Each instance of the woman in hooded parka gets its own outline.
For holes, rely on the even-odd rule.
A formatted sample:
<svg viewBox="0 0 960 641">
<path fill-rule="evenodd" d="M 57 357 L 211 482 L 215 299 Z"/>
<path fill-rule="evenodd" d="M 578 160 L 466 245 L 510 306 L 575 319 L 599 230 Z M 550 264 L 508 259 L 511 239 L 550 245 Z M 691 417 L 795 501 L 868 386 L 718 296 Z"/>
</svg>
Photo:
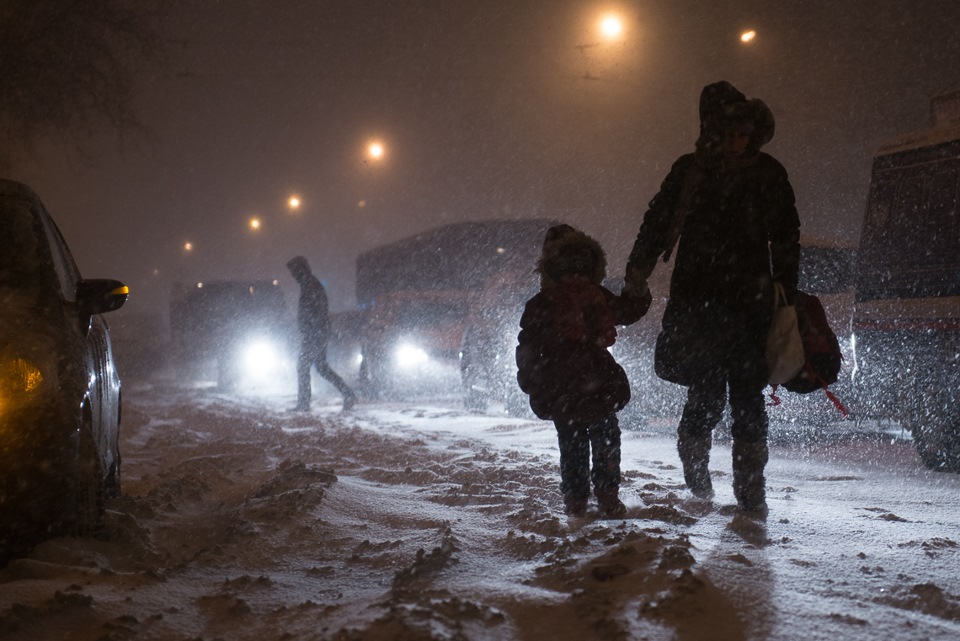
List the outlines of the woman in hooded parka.
<svg viewBox="0 0 960 641">
<path fill-rule="evenodd" d="M 649 298 L 647 281 L 661 255 L 667 261 L 677 246 L 667 305 L 655 351 L 655 370 L 661 378 L 689 387 L 678 431 L 678 449 L 687 486 L 696 496 L 708 498 L 714 495 L 708 467 L 713 429 L 721 419 L 728 395 L 732 417 L 734 492 L 740 510 L 766 515 L 764 468 L 768 459 L 767 422 L 763 390 L 769 380 L 764 347 L 773 309 L 773 281 L 782 283 L 791 303 L 797 287 L 800 225 L 792 189 L 782 164 L 759 149 L 773 138 L 775 119 L 763 101 L 747 98 L 726 81 L 705 86 L 700 96 L 700 134 L 693 152 L 677 159 L 645 214 L 626 268 L 624 297 Z"/>
</svg>

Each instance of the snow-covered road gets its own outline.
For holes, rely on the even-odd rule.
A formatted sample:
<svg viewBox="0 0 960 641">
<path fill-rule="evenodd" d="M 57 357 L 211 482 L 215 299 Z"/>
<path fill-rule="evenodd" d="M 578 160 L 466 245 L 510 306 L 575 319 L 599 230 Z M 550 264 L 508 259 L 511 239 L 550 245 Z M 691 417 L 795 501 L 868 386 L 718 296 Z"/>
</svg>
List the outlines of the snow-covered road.
<svg viewBox="0 0 960 641">
<path fill-rule="evenodd" d="M 0 639 L 36 640 L 290 640 L 671 639 L 675 640 L 960 639 L 960 477 L 923 470 L 909 443 L 878 435 L 836 435 L 803 445 L 774 444 L 768 469 L 768 521 L 747 520 L 733 511 L 728 443 L 715 444 L 712 465 L 717 496 L 712 503 L 693 500 L 684 489 L 672 440 L 666 430 L 624 430 L 623 453 L 625 520 L 564 517 L 558 487 L 556 443 L 552 424 L 468 413 L 452 400 L 390 405 L 361 404 L 349 415 L 317 402 L 312 415 L 287 413 L 293 398 L 234 398 L 204 390 L 140 384 L 125 390 L 123 497 L 110 503 L 104 540 L 56 538 L 0 571 Z"/>
</svg>

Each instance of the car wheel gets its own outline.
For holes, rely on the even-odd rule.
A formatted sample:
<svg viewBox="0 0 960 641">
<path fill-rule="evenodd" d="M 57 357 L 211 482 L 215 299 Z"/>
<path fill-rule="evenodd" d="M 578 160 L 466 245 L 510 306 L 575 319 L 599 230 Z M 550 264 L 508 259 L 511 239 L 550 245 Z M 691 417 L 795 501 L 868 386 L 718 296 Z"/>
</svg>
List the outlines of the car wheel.
<svg viewBox="0 0 960 641">
<path fill-rule="evenodd" d="M 73 498 L 74 514 L 72 532 L 75 536 L 86 537 L 98 535 L 102 532 L 106 486 L 102 473 L 102 468 L 89 421 L 88 419 L 81 428 L 76 470 L 77 475 L 73 490 Z"/>
<path fill-rule="evenodd" d="M 912 434 L 918 453 L 925 466 L 936 471 L 953 472 L 960 472 L 960 411 L 950 396 L 955 393 L 956 388 L 944 380 L 929 380 L 917 386 L 917 392 L 914 396 L 914 406 L 908 418 L 908 428 Z"/>
<path fill-rule="evenodd" d="M 114 460 L 110 467 L 105 484 L 105 497 L 111 499 L 121 497 L 121 456 L 119 451 L 119 447 L 115 445 L 114 450 Z"/>
<path fill-rule="evenodd" d="M 395 396 L 393 387 L 387 375 L 378 364 L 368 366 L 365 377 L 361 379 L 361 388 L 365 396 L 373 399 L 384 400 L 393 399 Z"/>
<path fill-rule="evenodd" d="M 358 385 L 362 396 L 369 399 L 379 399 L 379 391 L 375 386 L 371 373 L 371 369 L 369 364 L 370 358 L 366 353 L 361 361 L 358 373 Z"/>
<path fill-rule="evenodd" d="M 239 379 L 239 374 L 227 356 L 222 356 L 218 358 L 217 379 L 217 387 L 222 391 L 229 392 L 237 390 Z"/>
<path fill-rule="evenodd" d="M 464 408 L 470 411 L 482 411 L 486 409 L 487 405 L 487 400 L 484 394 L 472 388 L 468 387 L 464 389 L 463 398 Z"/>
<path fill-rule="evenodd" d="M 532 414 L 529 404 L 528 397 L 518 390 L 511 390 L 507 391 L 505 399 L 505 407 L 506 411 L 510 416 L 518 418 L 529 418 Z"/>
<path fill-rule="evenodd" d="M 116 430 L 113 445 L 113 462 L 107 476 L 106 493 L 108 499 L 120 498 L 122 488 L 121 481 L 121 470 L 122 458 L 119 443 L 120 428 L 122 421 L 122 397 L 118 397 L 117 404 Z"/>
</svg>

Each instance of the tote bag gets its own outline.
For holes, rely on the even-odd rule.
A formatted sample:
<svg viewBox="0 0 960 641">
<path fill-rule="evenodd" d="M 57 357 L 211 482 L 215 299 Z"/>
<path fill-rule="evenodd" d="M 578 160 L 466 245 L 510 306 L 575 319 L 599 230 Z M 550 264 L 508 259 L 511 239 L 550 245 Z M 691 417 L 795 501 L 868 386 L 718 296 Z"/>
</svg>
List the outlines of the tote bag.
<svg viewBox="0 0 960 641">
<path fill-rule="evenodd" d="M 796 307 L 788 304 L 783 286 L 779 283 L 775 283 L 774 310 L 766 346 L 766 356 L 769 373 L 769 385 L 780 385 L 793 379 L 803 368 L 805 361 L 804 348 L 799 330 Z"/>
</svg>

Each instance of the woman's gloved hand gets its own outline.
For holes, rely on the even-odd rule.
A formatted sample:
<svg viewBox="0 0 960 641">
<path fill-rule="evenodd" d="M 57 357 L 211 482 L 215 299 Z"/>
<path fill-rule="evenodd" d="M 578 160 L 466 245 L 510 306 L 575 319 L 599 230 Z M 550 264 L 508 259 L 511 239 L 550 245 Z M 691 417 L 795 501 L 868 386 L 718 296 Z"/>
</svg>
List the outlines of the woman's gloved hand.
<svg viewBox="0 0 960 641">
<path fill-rule="evenodd" d="M 638 321 L 646 314 L 652 304 L 652 296 L 646 279 L 634 270 L 628 270 L 624 280 L 624 285 L 620 297 L 617 324 L 628 325 Z"/>
</svg>

